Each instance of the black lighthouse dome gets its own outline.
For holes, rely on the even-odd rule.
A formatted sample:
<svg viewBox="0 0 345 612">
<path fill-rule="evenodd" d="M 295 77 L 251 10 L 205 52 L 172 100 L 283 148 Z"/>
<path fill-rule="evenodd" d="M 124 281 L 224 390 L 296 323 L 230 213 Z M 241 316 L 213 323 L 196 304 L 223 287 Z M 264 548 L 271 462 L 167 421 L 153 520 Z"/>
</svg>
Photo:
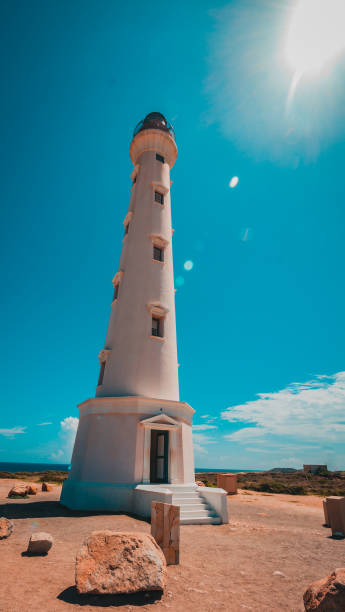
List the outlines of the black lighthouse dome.
<svg viewBox="0 0 345 612">
<path fill-rule="evenodd" d="M 148 129 L 158 129 L 169 133 L 175 141 L 175 136 L 173 128 L 164 116 L 164 115 L 158 112 L 151 112 L 142 120 L 138 123 L 134 131 L 133 137 L 141 131 Z"/>
</svg>

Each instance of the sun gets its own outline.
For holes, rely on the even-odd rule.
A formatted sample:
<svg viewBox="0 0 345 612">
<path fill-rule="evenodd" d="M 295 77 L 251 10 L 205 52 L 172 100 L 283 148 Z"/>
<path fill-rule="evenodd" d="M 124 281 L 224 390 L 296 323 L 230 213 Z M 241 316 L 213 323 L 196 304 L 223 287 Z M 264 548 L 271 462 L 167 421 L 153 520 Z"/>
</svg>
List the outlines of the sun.
<svg viewBox="0 0 345 612">
<path fill-rule="evenodd" d="M 305 72 L 315 73 L 320 71 L 328 61 L 332 60 L 344 50 L 345 46 L 345 0 L 299 0 L 294 10 L 287 37 L 286 54 L 288 62 L 296 75 L 302 76 Z"/>
</svg>

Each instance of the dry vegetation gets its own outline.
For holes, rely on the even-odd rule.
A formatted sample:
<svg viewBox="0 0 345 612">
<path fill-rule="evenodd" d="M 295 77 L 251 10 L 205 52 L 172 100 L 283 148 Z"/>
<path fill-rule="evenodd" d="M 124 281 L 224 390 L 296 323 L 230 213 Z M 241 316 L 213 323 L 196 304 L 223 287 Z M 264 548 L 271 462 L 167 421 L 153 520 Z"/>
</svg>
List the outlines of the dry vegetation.
<svg viewBox="0 0 345 612">
<path fill-rule="evenodd" d="M 238 486 L 242 489 L 248 489 L 271 494 L 275 493 L 297 495 L 313 495 L 328 496 L 332 495 L 345 496 L 345 472 L 336 472 L 324 471 L 316 475 L 306 474 L 301 471 L 294 471 L 289 473 L 272 470 L 267 472 L 247 473 L 242 473 L 238 474 Z M 35 482 L 48 482 L 60 484 L 67 478 L 69 472 L 48 470 L 43 472 L 18 472 L 14 474 L 7 472 L 0 472 L 0 478 L 13 478 L 26 481 Z M 202 481 L 207 486 L 216 487 L 217 477 L 216 473 L 208 472 L 196 474 L 196 480 Z"/>
<path fill-rule="evenodd" d="M 0 479 L 15 479 L 27 481 L 32 482 L 42 482 L 55 483 L 59 484 L 64 482 L 68 476 L 68 472 L 64 471 L 47 470 L 42 472 L 22 472 L 12 473 L 4 471 L 0 472 Z"/>
<path fill-rule="evenodd" d="M 272 494 L 276 493 L 296 495 L 345 496 L 345 472 L 331 472 L 326 470 L 316 475 L 306 474 L 301 471 L 296 471 L 289 473 L 274 471 L 251 473 L 242 473 L 238 474 L 238 486 L 242 489 L 248 489 Z M 216 474 L 204 472 L 196 475 L 197 479 L 212 487 L 216 486 L 217 479 Z"/>
</svg>

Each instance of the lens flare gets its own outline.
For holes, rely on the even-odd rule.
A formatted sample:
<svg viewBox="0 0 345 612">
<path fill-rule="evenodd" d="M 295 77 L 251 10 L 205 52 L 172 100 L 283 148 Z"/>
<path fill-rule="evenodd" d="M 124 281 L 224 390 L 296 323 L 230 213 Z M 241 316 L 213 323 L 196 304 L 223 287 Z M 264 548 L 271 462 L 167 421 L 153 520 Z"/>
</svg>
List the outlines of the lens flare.
<svg viewBox="0 0 345 612">
<path fill-rule="evenodd" d="M 193 269 L 194 265 L 193 261 L 189 260 L 185 261 L 184 265 L 184 269 L 187 271 L 191 271 Z"/>
<path fill-rule="evenodd" d="M 175 280 L 175 285 L 178 287 L 180 287 L 184 285 L 184 281 L 185 282 L 183 277 L 182 276 L 178 276 Z"/>
</svg>

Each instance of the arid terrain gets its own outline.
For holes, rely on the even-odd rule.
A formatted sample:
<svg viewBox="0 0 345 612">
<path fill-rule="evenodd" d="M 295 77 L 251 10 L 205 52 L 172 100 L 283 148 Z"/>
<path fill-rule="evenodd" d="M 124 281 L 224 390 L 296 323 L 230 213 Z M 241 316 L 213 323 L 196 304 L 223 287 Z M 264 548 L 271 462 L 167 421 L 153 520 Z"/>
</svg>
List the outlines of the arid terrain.
<svg viewBox="0 0 345 612">
<path fill-rule="evenodd" d="M 262 472 L 244 472 L 237 474 L 238 483 L 241 488 L 260 492 L 273 493 L 281 493 L 295 495 L 319 495 L 324 497 L 332 495 L 341 496 L 345 496 L 345 472 L 333 472 L 325 470 L 322 474 L 306 474 L 301 470 L 293 470 L 290 472 L 283 472 L 276 470 Z M 12 478 L 39 483 L 44 481 L 60 484 L 68 477 L 68 472 L 63 471 L 48 470 L 44 472 L 20 472 L 13 474 L 6 472 L 0 472 L 0 479 L 7 478 Z M 196 473 L 196 479 L 202 481 L 208 486 L 216 486 L 217 480 L 217 474 L 213 472 Z"/>
<path fill-rule="evenodd" d="M 303 611 L 302 595 L 309 583 L 328 574 L 333 568 L 345 566 L 345 541 L 331 539 L 329 529 L 323 527 L 322 499 L 314 496 L 273 495 L 242 490 L 237 496 L 228 496 L 230 524 L 217 526 L 181 526 L 181 564 L 168 567 L 168 585 L 161 599 L 157 595 L 119 596 L 78 596 L 74 587 L 74 562 L 76 553 L 86 536 L 93 530 L 105 529 L 150 532 L 150 524 L 137 518 L 123 515 L 71 513 L 58 503 L 61 487 L 55 484 L 53 491 L 24 499 L 7 499 L 7 494 L 15 480 L 3 478 L 0 482 L 0 515 L 14 520 L 14 533 L 7 539 L 0 541 L 0 612 L 50 612 L 82 610 L 88 612 L 118 607 L 124 610 L 157 610 L 214 612 L 224 610 L 236 612 L 245 610 L 266 611 Z M 53 535 L 55 541 L 52 549 L 46 557 L 27 557 L 25 553 L 30 535 L 36 530 L 47 531 Z"/>
<path fill-rule="evenodd" d="M 345 496 L 345 472 L 333 472 L 325 470 L 322 474 L 306 474 L 301 470 L 288 473 L 272 470 L 264 472 L 245 472 L 237 474 L 238 485 L 243 489 L 269 493 L 282 493 L 294 495 L 320 495 L 324 497 L 333 495 L 338 496 Z M 202 481 L 208 486 L 216 486 L 217 478 L 216 473 L 208 472 L 196 474 L 196 478 Z"/>
</svg>

